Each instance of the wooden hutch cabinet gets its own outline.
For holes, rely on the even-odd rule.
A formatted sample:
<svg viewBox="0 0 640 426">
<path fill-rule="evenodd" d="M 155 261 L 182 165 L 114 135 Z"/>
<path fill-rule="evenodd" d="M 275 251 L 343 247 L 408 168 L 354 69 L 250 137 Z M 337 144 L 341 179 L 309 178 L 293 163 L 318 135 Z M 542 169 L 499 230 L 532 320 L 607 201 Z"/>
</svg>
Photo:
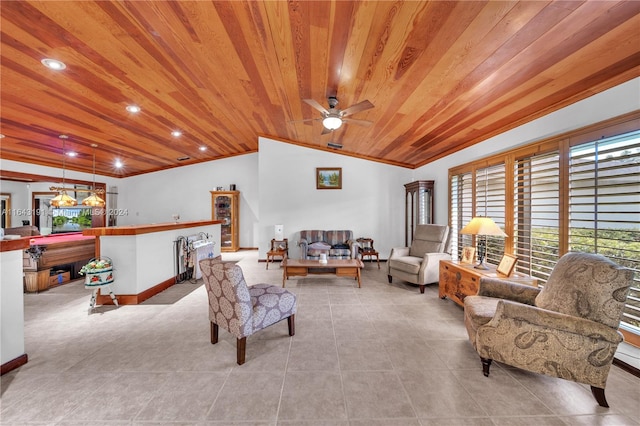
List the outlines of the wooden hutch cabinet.
<svg viewBox="0 0 640 426">
<path fill-rule="evenodd" d="M 239 201 L 240 191 L 211 191 L 212 201 L 212 219 L 221 221 L 221 246 L 220 248 L 222 252 L 234 252 L 239 250 Z"/>
<path fill-rule="evenodd" d="M 406 189 L 405 210 L 406 225 L 405 228 L 405 246 L 409 247 L 411 245 L 416 225 L 421 224 L 432 224 L 434 220 L 434 205 L 433 200 L 434 184 L 434 180 L 419 180 L 404 185 Z"/>
</svg>

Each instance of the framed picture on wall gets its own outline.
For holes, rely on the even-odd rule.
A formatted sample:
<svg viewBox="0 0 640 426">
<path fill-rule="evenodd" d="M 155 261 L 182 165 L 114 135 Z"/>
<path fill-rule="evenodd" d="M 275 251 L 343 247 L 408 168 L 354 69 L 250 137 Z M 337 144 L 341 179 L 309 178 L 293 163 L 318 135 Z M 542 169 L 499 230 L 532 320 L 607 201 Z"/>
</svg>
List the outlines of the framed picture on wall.
<svg viewBox="0 0 640 426">
<path fill-rule="evenodd" d="M 474 258 L 476 249 L 474 247 L 468 246 L 467 247 L 463 247 L 462 251 L 462 255 L 461 262 L 464 263 L 470 264 L 474 262 Z"/>
<path fill-rule="evenodd" d="M 342 168 L 316 168 L 316 183 L 317 189 L 342 189 Z"/>
<path fill-rule="evenodd" d="M 509 254 L 504 254 L 497 268 L 497 272 L 508 277 L 511 275 L 516 263 L 518 259 L 517 257 Z"/>
</svg>

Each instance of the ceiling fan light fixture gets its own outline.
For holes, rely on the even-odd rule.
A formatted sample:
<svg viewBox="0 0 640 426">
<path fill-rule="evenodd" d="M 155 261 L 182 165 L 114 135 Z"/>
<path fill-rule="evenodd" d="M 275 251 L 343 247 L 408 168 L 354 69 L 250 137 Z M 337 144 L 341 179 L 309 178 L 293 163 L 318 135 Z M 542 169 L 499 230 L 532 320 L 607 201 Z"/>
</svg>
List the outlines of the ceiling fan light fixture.
<svg viewBox="0 0 640 426">
<path fill-rule="evenodd" d="M 334 115 L 330 115 L 326 117 L 325 117 L 322 122 L 324 127 L 330 130 L 335 130 L 341 127 L 342 123 L 342 119 Z"/>
</svg>

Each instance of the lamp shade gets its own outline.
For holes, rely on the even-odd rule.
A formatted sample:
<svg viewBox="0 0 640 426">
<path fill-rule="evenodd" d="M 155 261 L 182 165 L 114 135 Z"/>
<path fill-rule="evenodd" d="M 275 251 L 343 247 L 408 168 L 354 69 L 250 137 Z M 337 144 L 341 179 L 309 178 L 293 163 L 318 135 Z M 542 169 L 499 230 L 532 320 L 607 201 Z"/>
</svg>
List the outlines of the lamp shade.
<svg viewBox="0 0 640 426">
<path fill-rule="evenodd" d="M 55 207 L 72 207 L 77 205 L 77 201 L 73 198 L 67 194 L 66 190 L 62 190 L 58 195 L 51 200 L 51 205 Z"/>
<path fill-rule="evenodd" d="M 466 226 L 461 229 L 460 234 L 482 235 L 491 236 L 496 236 L 507 237 L 507 234 L 502 231 L 496 224 L 493 220 L 487 217 L 483 217 L 474 217 Z"/>
<path fill-rule="evenodd" d="M 82 205 L 86 206 L 97 207 L 104 207 L 105 205 L 105 201 L 101 198 L 94 192 L 91 193 L 91 194 L 82 201 Z"/>
</svg>

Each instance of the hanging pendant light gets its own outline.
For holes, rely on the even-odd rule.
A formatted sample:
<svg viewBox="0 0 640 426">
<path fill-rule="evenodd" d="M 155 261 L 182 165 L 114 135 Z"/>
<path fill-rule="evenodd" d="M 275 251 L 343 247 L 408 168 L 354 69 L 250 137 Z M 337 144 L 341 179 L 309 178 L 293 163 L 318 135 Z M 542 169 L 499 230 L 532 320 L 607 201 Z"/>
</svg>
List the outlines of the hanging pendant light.
<svg viewBox="0 0 640 426">
<path fill-rule="evenodd" d="M 73 197 L 69 196 L 64 188 L 65 184 L 65 162 L 66 158 L 65 145 L 65 140 L 69 137 L 65 135 L 60 135 L 59 138 L 62 139 L 62 149 L 63 161 L 62 165 L 63 173 L 62 189 L 60 189 L 58 195 L 51 200 L 51 205 L 55 207 L 72 207 L 77 205 L 77 201 Z"/>
<path fill-rule="evenodd" d="M 105 207 L 105 201 L 96 194 L 95 170 L 95 149 L 98 145 L 92 143 L 93 151 L 93 183 L 92 190 L 91 194 L 82 201 L 82 205 L 86 206 L 95 207 Z"/>
</svg>

